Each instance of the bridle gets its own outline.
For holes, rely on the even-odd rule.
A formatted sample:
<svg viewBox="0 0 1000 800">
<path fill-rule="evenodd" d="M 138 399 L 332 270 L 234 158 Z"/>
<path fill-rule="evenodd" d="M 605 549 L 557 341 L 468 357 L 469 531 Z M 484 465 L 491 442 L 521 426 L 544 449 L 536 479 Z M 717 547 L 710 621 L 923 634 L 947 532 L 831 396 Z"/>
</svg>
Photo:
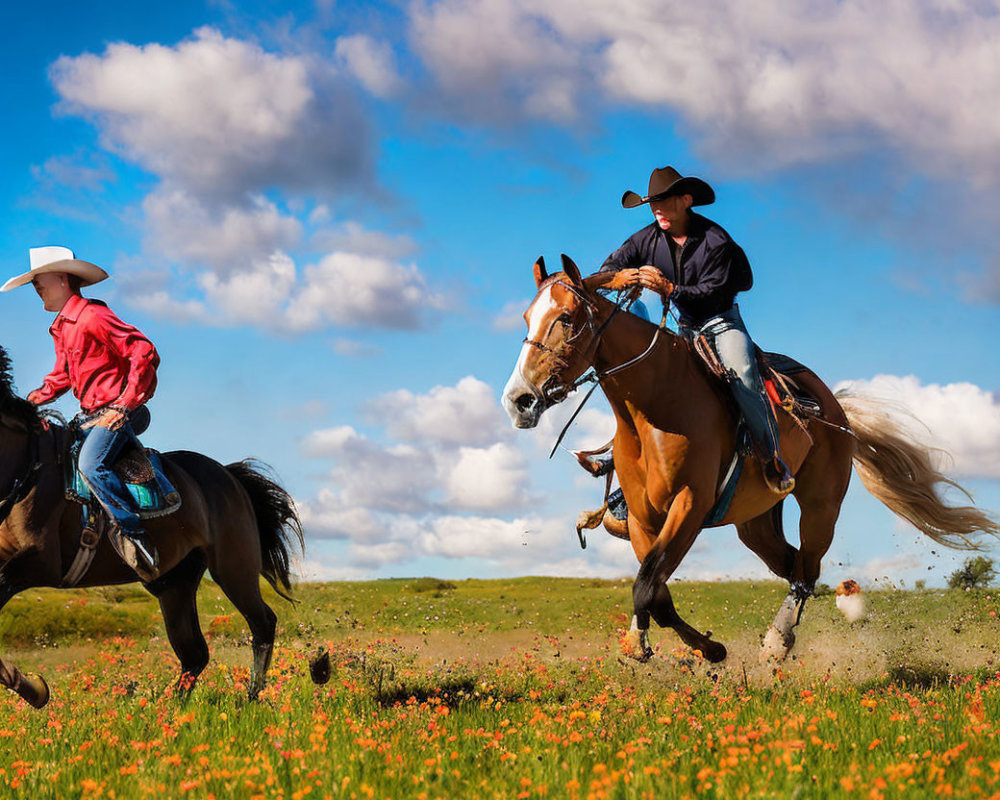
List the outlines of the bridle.
<svg viewBox="0 0 1000 800">
<path fill-rule="evenodd" d="M 549 286 L 559 285 L 581 300 L 586 311 L 585 323 L 556 347 L 552 347 L 541 341 L 525 337 L 521 342 L 552 356 L 555 361 L 563 361 L 562 352 L 570 347 L 580 337 L 589 332 L 593 334 L 592 349 L 596 351 L 601 336 L 609 323 L 619 309 L 617 305 L 605 321 L 595 331 L 597 304 L 577 287 L 563 281 L 553 281 Z M 524 382 L 531 390 L 544 409 L 560 402 L 585 381 L 581 379 L 568 386 L 562 383 L 557 375 L 552 373 L 539 388 L 525 377 L 522 370 L 521 375 Z M 563 319 L 561 315 L 552 321 L 543 338 L 547 338 L 555 325 Z"/>
<path fill-rule="evenodd" d="M 549 457 L 553 455 L 573 422 L 596 388 L 607 378 L 633 366 L 648 357 L 656 346 L 661 333 L 666 330 L 666 322 L 669 311 L 669 299 L 663 303 L 663 313 L 652 340 L 643 352 L 627 361 L 602 371 L 593 366 L 570 385 L 560 384 L 557 375 L 551 375 L 540 388 L 525 378 L 522 369 L 521 378 L 530 389 L 544 410 L 562 401 L 571 393 L 586 383 L 594 383 L 568 421 L 559 435 Z M 586 319 L 580 330 L 563 341 L 562 346 L 568 346 L 587 331 L 591 332 L 593 336 L 588 362 L 598 348 L 602 336 L 614 317 L 628 305 L 631 301 L 617 302 L 608 317 L 597 328 L 595 317 L 597 304 L 577 287 L 562 281 L 553 281 L 550 286 L 561 285 L 582 301 L 587 312 Z M 551 355 L 556 359 L 561 359 L 560 347 L 553 348 L 543 342 L 525 338 L 522 342 Z M 560 317 L 551 323 L 545 335 L 546 339 Z M 549 388 L 552 382 L 557 381 L 556 386 Z"/>
</svg>

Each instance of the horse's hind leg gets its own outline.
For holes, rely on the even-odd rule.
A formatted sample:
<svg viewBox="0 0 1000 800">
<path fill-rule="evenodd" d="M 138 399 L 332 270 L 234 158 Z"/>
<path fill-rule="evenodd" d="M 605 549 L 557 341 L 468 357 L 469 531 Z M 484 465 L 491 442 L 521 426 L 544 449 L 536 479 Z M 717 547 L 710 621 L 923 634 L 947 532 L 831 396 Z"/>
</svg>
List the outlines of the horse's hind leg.
<svg viewBox="0 0 1000 800">
<path fill-rule="evenodd" d="M 249 625 L 252 638 L 253 664 L 248 692 L 249 699 L 256 699 L 264 687 L 274 645 L 277 617 L 261 596 L 259 579 L 260 571 L 260 560 L 258 555 L 255 565 L 252 557 L 226 561 L 218 559 L 211 569 L 212 576 L 226 595 Z"/>
<path fill-rule="evenodd" d="M 169 641 L 180 662 L 182 672 L 177 684 L 178 691 L 190 692 L 209 659 L 209 650 L 200 627 L 196 603 L 196 591 L 206 567 L 206 560 L 203 551 L 195 550 L 166 575 L 147 585 L 147 589 L 158 598 Z"/>
<path fill-rule="evenodd" d="M 794 495 L 800 507 L 800 546 L 796 553 L 788 575 L 789 591 L 774 621 L 766 633 L 761 656 L 765 659 L 773 658 L 784 659 L 795 642 L 794 628 L 798 625 L 806 600 L 812 595 L 820 573 L 822 559 L 831 545 L 841 504 L 849 482 L 851 471 L 850 448 L 834 441 L 812 453 L 799 473 Z"/>
<path fill-rule="evenodd" d="M 775 575 L 792 583 L 792 575 L 799 558 L 799 551 L 786 541 L 782 521 L 782 501 L 760 516 L 736 526 L 740 540 L 762 560 Z M 803 593 L 800 588 L 793 584 L 774 621 L 765 634 L 761 656 L 762 660 L 773 658 L 780 660 L 785 657 L 795 642 L 794 627 L 798 624 L 808 592 Z"/>
<path fill-rule="evenodd" d="M 772 573 L 785 580 L 790 580 L 799 551 L 786 540 L 782 523 L 783 500 L 763 514 L 736 526 L 740 540 L 765 563 Z"/>
</svg>

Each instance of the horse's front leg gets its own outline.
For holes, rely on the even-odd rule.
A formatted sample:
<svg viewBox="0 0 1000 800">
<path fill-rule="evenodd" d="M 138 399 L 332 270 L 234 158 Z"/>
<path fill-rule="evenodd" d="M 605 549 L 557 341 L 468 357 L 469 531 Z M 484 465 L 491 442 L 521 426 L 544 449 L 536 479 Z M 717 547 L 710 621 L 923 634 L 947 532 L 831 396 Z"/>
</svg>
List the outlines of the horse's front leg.
<svg viewBox="0 0 1000 800">
<path fill-rule="evenodd" d="M 39 675 L 32 673 L 23 673 L 15 666 L 0 659 L 0 684 L 10 689 L 21 697 L 34 708 L 42 708 L 47 704 L 50 696 L 48 687 L 44 679 Z M 10 599 L 25 587 L 13 584 L 5 573 L 0 573 L 0 611 Z"/>
<path fill-rule="evenodd" d="M 638 660 L 646 660 L 653 654 L 648 641 L 648 630 L 650 617 L 662 627 L 672 627 L 687 645 L 699 651 L 709 660 L 715 662 L 723 660 L 726 656 L 726 647 L 686 623 L 676 611 L 667 582 L 695 541 L 707 510 L 697 499 L 689 487 L 685 487 L 674 497 L 661 532 L 643 558 L 633 589 L 634 614 L 631 628 L 627 636 L 627 653 Z"/>
</svg>

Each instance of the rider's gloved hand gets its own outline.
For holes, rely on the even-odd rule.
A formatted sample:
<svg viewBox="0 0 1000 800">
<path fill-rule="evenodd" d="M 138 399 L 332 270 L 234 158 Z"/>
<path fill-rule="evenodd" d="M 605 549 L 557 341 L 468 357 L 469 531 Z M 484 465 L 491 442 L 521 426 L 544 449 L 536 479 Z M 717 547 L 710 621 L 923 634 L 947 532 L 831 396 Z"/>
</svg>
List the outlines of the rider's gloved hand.
<svg viewBox="0 0 1000 800">
<path fill-rule="evenodd" d="M 659 269 L 653 266 L 645 266 L 635 271 L 639 273 L 638 283 L 643 287 L 651 290 L 659 294 L 664 301 L 668 300 L 674 289 L 674 284 L 662 274 Z"/>
<path fill-rule="evenodd" d="M 636 268 L 627 268 L 616 271 L 610 280 L 603 284 L 602 288 L 613 291 L 620 291 L 638 285 L 640 281 L 640 270 Z"/>
</svg>

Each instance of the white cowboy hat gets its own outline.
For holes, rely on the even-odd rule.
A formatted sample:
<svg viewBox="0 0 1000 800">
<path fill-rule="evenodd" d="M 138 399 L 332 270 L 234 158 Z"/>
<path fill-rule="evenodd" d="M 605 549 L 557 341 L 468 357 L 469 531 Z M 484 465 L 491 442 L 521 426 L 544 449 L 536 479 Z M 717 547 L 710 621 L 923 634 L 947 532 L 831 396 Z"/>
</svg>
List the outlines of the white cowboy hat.
<svg viewBox="0 0 1000 800">
<path fill-rule="evenodd" d="M 109 276 L 103 269 L 89 262 L 76 259 L 72 250 L 57 245 L 29 249 L 30 271 L 10 279 L 0 288 L 0 292 L 6 292 L 31 282 L 37 275 L 45 273 L 64 273 L 76 275 L 81 279 L 81 285 L 86 286 L 105 280 Z"/>
</svg>

